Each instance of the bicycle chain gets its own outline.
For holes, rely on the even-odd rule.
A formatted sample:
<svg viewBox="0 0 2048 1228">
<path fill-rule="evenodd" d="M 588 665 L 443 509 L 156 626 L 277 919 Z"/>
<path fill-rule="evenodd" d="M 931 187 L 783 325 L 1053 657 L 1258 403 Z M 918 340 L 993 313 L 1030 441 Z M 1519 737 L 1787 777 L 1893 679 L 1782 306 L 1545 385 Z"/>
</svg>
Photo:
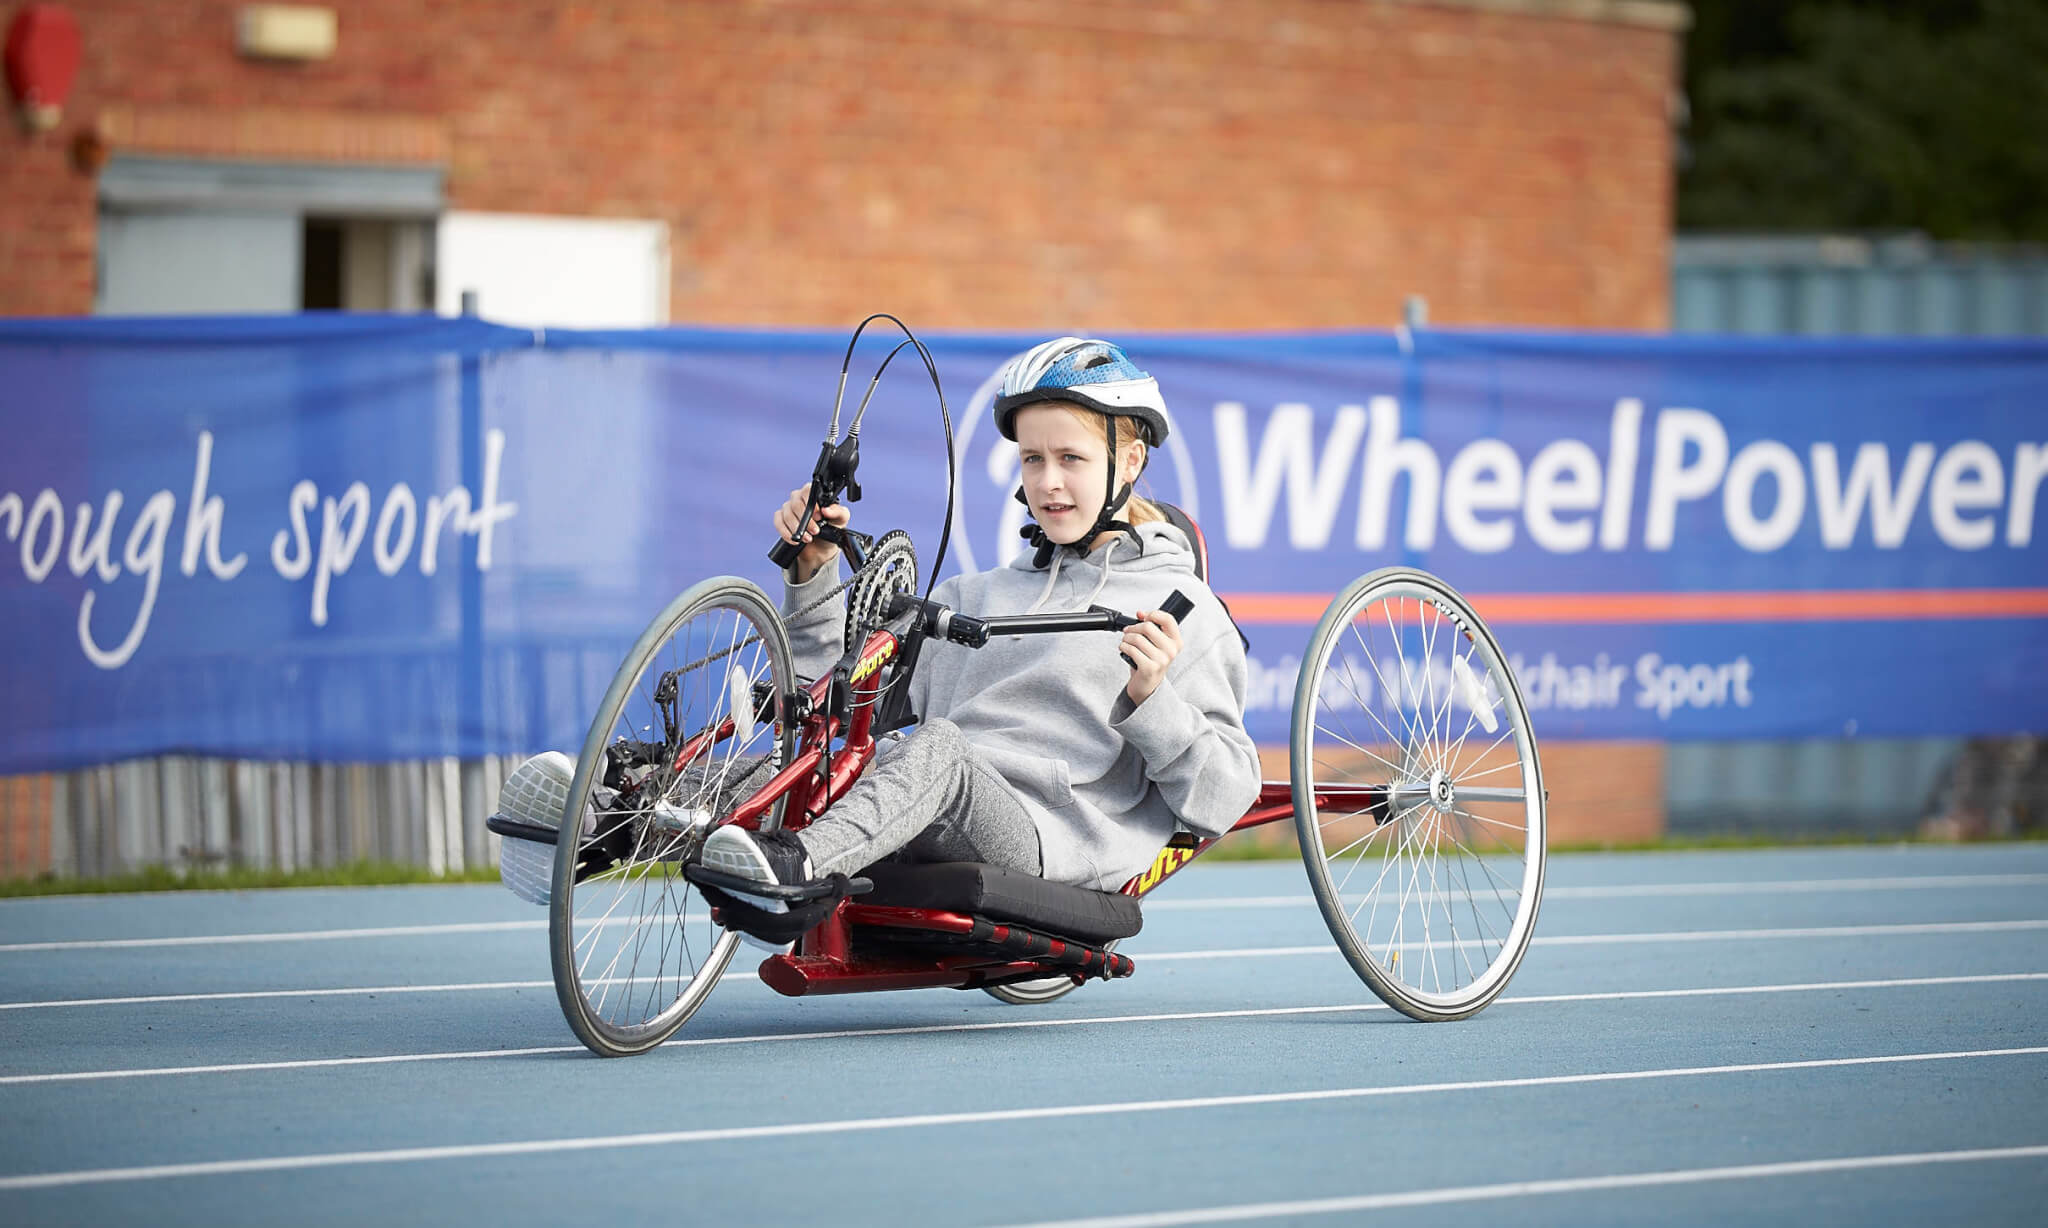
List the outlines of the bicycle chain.
<svg viewBox="0 0 2048 1228">
<path fill-rule="evenodd" d="M 666 672 L 663 676 L 663 681 L 686 673 L 705 665 L 731 655 L 740 650 L 761 641 L 758 633 L 727 648 Z M 794 622 L 843 593 L 860 578 L 856 575 L 833 588 L 809 604 L 783 618 L 785 623 Z"/>
</svg>

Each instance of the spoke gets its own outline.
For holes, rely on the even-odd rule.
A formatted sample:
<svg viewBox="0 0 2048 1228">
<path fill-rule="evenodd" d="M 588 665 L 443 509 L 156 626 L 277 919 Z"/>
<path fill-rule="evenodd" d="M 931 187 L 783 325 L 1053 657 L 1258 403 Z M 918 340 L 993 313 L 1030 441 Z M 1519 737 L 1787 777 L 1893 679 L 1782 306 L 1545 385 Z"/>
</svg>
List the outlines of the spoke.
<svg viewBox="0 0 2048 1228">
<path fill-rule="evenodd" d="M 1466 903 L 1476 922 L 1478 915 L 1472 898 L 1473 894 L 1468 874 L 1462 857 L 1447 859 L 1455 869 L 1459 882 L 1462 886 Z M 1480 974 L 1473 967 L 1464 945 L 1460 944 L 1458 948 L 1460 957 L 1465 963 L 1468 984 L 1478 980 Z M 1447 909 L 1447 916 L 1451 921 L 1454 940 L 1456 933 L 1453 909 Z M 1455 846 L 1458 842 L 1454 833 L 1446 831 L 1445 835 Z"/>
<path fill-rule="evenodd" d="M 670 878 L 665 886 L 664 890 L 678 918 L 675 932 L 682 948 L 681 955 L 686 961 L 692 977 L 700 966 L 689 943 L 687 926 L 689 888 L 685 885 L 679 897 L 674 888 L 675 878 Z M 678 977 L 682 977 L 682 965 L 678 965 Z"/>
<path fill-rule="evenodd" d="M 1444 620 L 1432 604 L 1418 600 L 1418 607 L 1432 616 L 1424 633 L 1422 668 L 1425 692 L 1431 699 L 1429 706 L 1428 729 L 1430 733 L 1429 743 L 1434 752 L 1430 759 L 1433 770 L 1441 770 L 1443 766 L 1443 743 L 1434 736 L 1450 697 L 1447 689 L 1441 703 L 1435 702 L 1435 681 L 1433 669 L 1434 651 L 1437 640 L 1437 633 Z"/>
<path fill-rule="evenodd" d="M 1449 883 L 1449 868 L 1444 865 L 1441 850 L 1443 840 L 1442 819 L 1438 817 L 1432 819 L 1432 830 L 1430 870 L 1433 899 L 1441 899 L 1445 919 L 1451 935 L 1453 950 L 1458 948 L 1458 937 L 1451 908 L 1451 893 Z M 1443 983 L 1439 972 L 1439 990 L 1441 993 Z M 1457 965 L 1453 962 L 1452 968 L 1455 975 Z M 1442 869 L 1441 880 L 1438 872 Z"/>
<path fill-rule="evenodd" d="M 1391 606 L 1400 598 L 1391 598 L 1382 605 L 1383 617 L 1386 622 L 1396 650 L 1399 672 L 1404 684 L 1402 693 L 1403 713 L 1405 719 L 1407 704 L 1407 682 L 1413 676 L 1407 661 L 1400 634 L 1392 617 Z M 1410 729 L 1411 735 L 1419 742 L 1427 742 L 1416 729 L 1414 723 L 1404 719 L 1404 726 Z"/>
<path fill-rule="evenodd" d="M 1398 715 L 1403 715 L 1402 722 L 1406 735 L 1396 735 L 1383 721 L 1378 722 L 1395 744 L 1402 747 L 1405 755 L 1409 744 L 1416 736 L 1413 723 L 1405 718 L 1405 708 L 1402 697 L 1402 689 L 1390 687 L 1372 652 L 1359 635 L 1356 620 L 1347 627 L 1365 655 L 1367 663 L 1379 684 L 1383 704 Z M 1398 632 L 1395 632 L 1397 654 L 1399 650 Z M 1369 624 L 1370 616 L 1363 616 Z"/>
<path fill-rule="evenodd" d="M 622 1005 L 629 1013 L 632 1003 L 632 994 L 629 987 L 637 980 L 639 963 L 650 936 L 650 930 L 644 919 L 647 909 L 648 888 L 644 876 L 638 885 L 639 907 L 643 920 L 635 929 L 632 936 L 633 955 L 627 969 L 626 980 L 629 990 L 623 997 Z"/>
<path fill-rule="evenodd" d="M 1478 864 L 1494 885 L 1494 893 L 1504 912 L 1511 917 L 1518 911 L 1518 907 L 1510 907 L 1505 898 L 1500 896 L 1500 889 L 1505 888 L 1519 899 L 1522 893 L 1518 884 L 1509 883 L 1494 872 L 1484 857 L 1467 848 L 1465 850 Z M 1454 838 L 1454 843 L 1458 843 L 1460 848 L 1466 847 Z"/>
<path fill-rule="evenodd" d="M 1395 773 L 1404 776 L 1408 774 L 1407 769 L 1390 761 L 1361 745 L 1350 741 L 1335 731 L 1318 724 L 1315 728 L 1351 748 L 1377 761 Z"/>
<path fill-rule="evenodd" d="M 590 952 L 584 956 L 578 967 L 579 977 L 587 968 L 590 960 L 595 954 L 597 940 L 602 936 L 603 929 L 609 924 L 612 916 L 624 900 L 624 892 L 614 884 L 613 901 L 594 921 L 586 920 L 585 924 L 589 926 L 585 940 L 591 944 Z M 577 946 L 582 946 L 583 942 L 577 942 Z"/>
<path fill-rule="evenodd" d="M 1473 915 L 1488 936 L 1494 939 L 1496 951 L 1505 949 L 1507 941 L 1506 935 L 1496 934 L 1474 904 Z M 1493 886 L 1493 892 L 1511 931 L 1516 913 L 1515 909 L 1509 907 L 1505 898 L 1501 897 L 1498 886 Z M 1490 878 L 1496 879 L 1482 857 L 1468 849 L 1453 836 L 1453 843 L 1464 849 Z M 1490 967 L 1494 956 L 1488 955 L 1487 962 Z"/>
<path fill-rule="evenodd" d="M 1391 817 L 1386 824 L 1376 826 L 1363 840 L 1353 842 L 1355 844 L 1370 840 L 1389 828 L 1399 827 L 1405 815 L 1423 802 L 1418 802 L 1413 804 L 1400 814 Z M 1344 880 L 1338 887 L 1338 894 L 1340 899 L 1358 865 L 1363 864 L 1363 856 L 1353 860 L 1352 870 L 1348 871 Z M 1380 874 L 1368 891 L 1372 892 L 1376 891 L 1392 863 L 1382 854 L 1383 864 Z M 1406 827 L 1401 827 L 1403 842 L 1406 838 Z M 1354 921 L 1356 916 L 1355 911 L 1351 914 Z"/>
<path fill-rule="evenodd" d="M 1456 812 L 1475 821 L 1508 830 L 1522 832 L 1526 837 L 1527 827 L 1479 815 L 1454 806 Z"/>
<path fill-rule="evenodd" d="M 1453 778 L 1457 783 L 1464 784 L 1502 771 L 1513 770 L 1519 771 L 1523 766 L 1519 758 L 1509 762 L 1477 772 L 1461 774 Z"/>
<path fill-rule="evenodd" d="M 1500 736 L 1482 750 L 1470 761 L 1474 764 L 1485 761 L 1487 756 L 1513 735 L 1513 725 L 1511 723 L 1504 727 Z M 1463 763 L 1461 762 L 1449 775 L 1454 780 L 1467 779 L 1462 773 Z"/>
<path fill-rule="evenodd" d="M 1443 761 L 1438 765 L 1449 776 L 1451 766 L 1457 762 L 1459 753 L 1462 749 L 1472 729 L 1479 723 L 1476 712 L 1468 708 L 1468 716 L 1464 727 L 1460 732 L 1454 743 L 1446 749 Z M 1466 660 L 1471 660 L 1469 655 Z"/>
<path fill-rule="evenodd" d="M 1364 910 L 1367 902 L 1373 904 L 1368 913 L 1364 938 L 1369 952 L 1371 945 L 1371 934 L 1375 931 L 1380 890 L 1388 873 L 1400 867 L 1405 874 L 1405 852 L 1413 833 L 1413 827 L 1404 820 L 1396 820 L 1402 823 L 1401 839 L 1397 844 L 1391 857 L 1387 858 L 1379 874 L 1358 907 L 1349 914 L 1349 919 L 1355 923 L 1358 911 Z M 1400 917 L 1397 912 L 1394 924 L 1396 935 L 1400 933 Z"/>
<path fill-rule="evenodd" d="M 1470 889 L 1467 875 L 1467 894 L 1468 902 L 1478 929 L 1494 942 L 1496 950 L 1505 946 L 1505 938 L 1494 931 L 1478 908 L 1474 893 Z M 1497 901 L 1501 906 L 1511 925 L 1513 914 L 1506 906 L 1506 901 L 1500 898 L 1498 888 L 1491 888 Z M 1453 835 L 1452 842 L 1462 849 L 1466 846 Z M 1479 856 L 1468 849 L 1466 851 L 1474 860 L 1479 860 Z M 1489 965 L 1492 961 L 1492 956 L 1486 955 L 1486 961 Z"/>
<path fill-rule="evenodd" d="M 1385 829 L 1380 826 L 1375 826 L 1364 835 L 1359 837 L 1335 852 L 1327 854 L 1324 859 L 1326 863 L 1335 861 L 1359 846 L 1370 842 Z M 1363 860 L 1362 855 L 1354 860 L 1354 867 Z"/>
<path fill-rule="evenodd" d="M 1404 840 L 1400 850 L 1402 857 L 1401 866 L 1402 882 L 1395 922 L 1394 947 L 1389 948 L 1390 959 L 1405 938 L 1406 910 L 1409 902 L 1411 886 L 1419 887 L 1419 873 L 1410 873 L 1407 850 L 1412 842 Z M 1419 843 L 1421 823 L 1415 823 L 1412 830 L 1418 835 L 1415 843 Z M 1418 972 L 1417 987 L 1421 985 L 1420 976 Z"/>
<path fill-rule="evenodd" d="M 1426 866 L 1429 877 L 1430 899 L 1420 901 L 1420 913 L 1425 946 L 1429 962 L 1429 970 L 1436 980 L 1437 992 L 1443 992 L 1443 980 L 1441 970 L 1437 963 L 1430 921 L 1430 905 L 1438 891 L 1435 869 L 1435 831 L 1436 823 L 1434 817 L 1424 814 L 1430 825 L 1430 847 L 1427 861 L 1422 860 L 1418 849 L 1418 890 L 1420 886 L 1420 871 Z"/>
<path fill-rule="evenodd" d="M 1368 666 L 1378 684 L 1381 706 L 1401 719 L 1401 710 L 1398 690 L 1388 685 L 1378 662 L 1358 634 L 1357 627 L 1354 623 L 1349 629 L 1354 639 L 1358 641 Z M 1411 723 L 1402 718 L 1403 733 L 1396 733 L 1376 711 L 1368 707 L 1368 713 L 1394 746 L 1400 748 L 1405 759 L 1408 753 L 1408 747 L 1415 737 Z"/>
<path fill-rule="evenodd" d="M 1352 668 L 1349 660 L 1333 649 L 1332 654 L 1343 666 L 1345 684 L 1359 704 L 1361 710 L 1375 722 L 1394 745 L 1403 745 L 1403 740 L 1380 717 L 1372 705 L 1350 683 Z M 1380 686 L 1379 693 L 1384 701 L 1390 692 L 1373 659 L 1370 649 L 1358 635 L 1356 623 L 1346 627 L 1358 645 Z"/>
</svg>

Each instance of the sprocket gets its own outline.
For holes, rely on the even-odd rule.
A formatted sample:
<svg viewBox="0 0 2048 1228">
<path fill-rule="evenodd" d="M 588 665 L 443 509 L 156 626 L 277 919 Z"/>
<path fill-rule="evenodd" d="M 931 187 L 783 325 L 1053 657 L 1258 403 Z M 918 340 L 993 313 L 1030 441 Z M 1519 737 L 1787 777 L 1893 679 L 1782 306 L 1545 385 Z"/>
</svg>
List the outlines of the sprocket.
<svg viewBox="0 0 2048 1228">
<path fill-rule="evenodd" d="M 891 600 L 898 595 L 915 595 L 918 577 L 918 568 L 913 544 L 908 534 L 901 530 L 891 530 L 881 536 L 867 553 L 866 565 L 852 580 L 847 591 L 844 647 L 849 651 L 858 648 L 872 631 L 886 621 Z"/>
</svg>

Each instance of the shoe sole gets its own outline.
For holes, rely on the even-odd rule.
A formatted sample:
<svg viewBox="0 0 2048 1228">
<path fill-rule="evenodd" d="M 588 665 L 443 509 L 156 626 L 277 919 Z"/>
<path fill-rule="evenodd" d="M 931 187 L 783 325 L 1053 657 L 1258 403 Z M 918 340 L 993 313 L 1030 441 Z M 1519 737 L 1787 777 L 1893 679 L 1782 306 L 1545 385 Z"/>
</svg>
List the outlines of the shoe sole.
<svg viewBox="0 0 2048 1228">
<path fill-rule="evenodd" d="M 497 813 L 504 818 L 556 831 L 566 810 L 574 764 L 565 753 L 551 750 L 522 762 L 502 783 Z M 556 845 L 517 839 L 503 839 L 500 846 L 501 883 L 518 898 L 544 907 L 550 903 Z"/>
<path fill-rule="evenodd" d="M 699 861 L 707 869 L 761 883 L 774 884 L 777 879 L 766 858 L 743 833 L 726 834 L 728 829 L 720 828 L 707 837 Z M 730 894 L 768 912 L 779 913 L 789 911 L 786 902 L 735 890 L 727 890 Z"/>
<path fill-rule="evenodd" d="M 558 751 L 548 751 L 524 761 L 507 777 L 502 785 L 497 813 L 506 818 L 557 831 L 568 804 L 568 795 L 575 767 L 567 755 Z"/>
</svg>

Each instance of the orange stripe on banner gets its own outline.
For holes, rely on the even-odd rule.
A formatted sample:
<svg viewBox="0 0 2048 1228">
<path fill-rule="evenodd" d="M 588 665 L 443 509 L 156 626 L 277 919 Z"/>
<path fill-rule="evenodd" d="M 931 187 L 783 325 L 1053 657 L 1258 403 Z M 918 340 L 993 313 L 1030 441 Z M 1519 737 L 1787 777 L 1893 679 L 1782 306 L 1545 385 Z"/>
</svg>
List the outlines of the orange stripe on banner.
<svg viewBox="0 0 2048 1228">
<path fill-rule="evenodd" d="M 1926 620 L 2048 617 L 2048 589 L 1965 589 L 1957 590 L 1875 590 L 1654 593 L 1507 593 L 1467 595 L 1474 608 L 1490 624 L 1710 623 L 1717 622 Z M 1332 597 L 1312 594 L 1240 593 L 1223 595 L 1235 618 L 1242 623 L 1299 625 L 1318 622 Z"/>
</svg>

